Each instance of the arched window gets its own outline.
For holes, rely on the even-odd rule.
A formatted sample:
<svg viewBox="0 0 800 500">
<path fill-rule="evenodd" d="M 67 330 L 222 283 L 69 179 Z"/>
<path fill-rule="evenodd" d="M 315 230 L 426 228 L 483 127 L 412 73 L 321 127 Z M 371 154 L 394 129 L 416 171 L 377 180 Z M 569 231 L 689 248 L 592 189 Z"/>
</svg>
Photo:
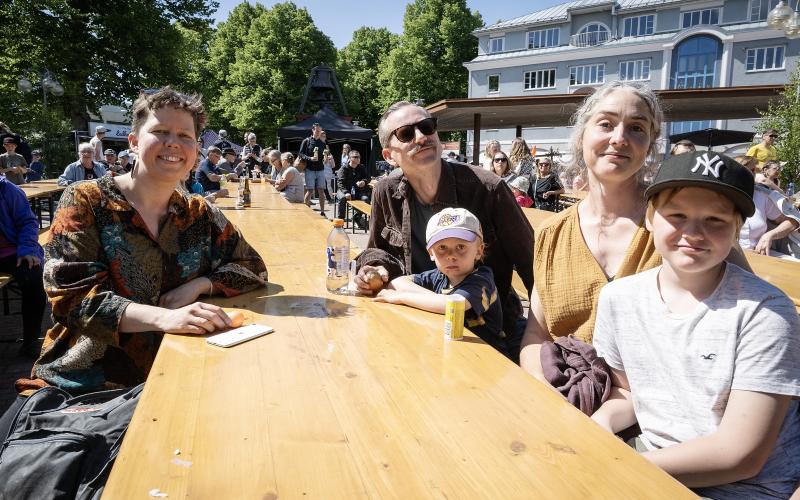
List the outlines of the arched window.
<svg viewBox="0 0 800 500">
<path fill-rule="evenodd" d="M 719 82 L 719 70 L 722 52 L 722 44 L 718 38 L 708 35 L 700 35 L 686 38 L 678 44 L 673 52 L 672 69 L 670 80 L 670 88 L 682 89 L 699 88 L 707 88 L 717 86 Z M 687 132 L 710 127 L 710 120 L 686 122 L 675 122 L 671 124 L 671 134 Z"/>
<path fill-rule="evenodd" d="M 589 23 L 580 29 L 577 35 L 574 36 L 572 45 L 582 47 L 599 45 L 609 41 L 609 31 L 608 27 L 601 23 Z"/>
</svg>

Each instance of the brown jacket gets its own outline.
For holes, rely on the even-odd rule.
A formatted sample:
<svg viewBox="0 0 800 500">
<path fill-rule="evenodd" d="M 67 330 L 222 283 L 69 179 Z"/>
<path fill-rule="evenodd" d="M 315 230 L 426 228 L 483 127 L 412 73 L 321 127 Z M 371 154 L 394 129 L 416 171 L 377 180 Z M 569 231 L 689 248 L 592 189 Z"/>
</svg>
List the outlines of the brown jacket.
<svg viewBox="0 0 800 500">
<path fill-rule="evenodd" d="M 503 309 L 504 329 L 507 335 L 513 334 L 516 321 L 522 314 L 521 303 L 511 286 L 512 272 L 515 268 L 530 295 L 533 284 L 532 260 L 533 256 L 533 230 L 521 210 L 508 186 L 496 175 L 483 169 L 458 162 L 442 160 L 442 172 L 432 210 L 439 211 L 448 207 L 465 208 L 474 214 L 481 222 L 486 252 L 483 262 L 492 269 Z M 409 195 L 413 189 L 399 168 L 385 178 L 379 181 L 373 192 L 369 240 L 366 248 L 357 259 L 358 266 L 369 265 L 383 265 L 388 271 L 391 279 L 404 274 L 411 274 L 411 220 Z"/>
</svg>

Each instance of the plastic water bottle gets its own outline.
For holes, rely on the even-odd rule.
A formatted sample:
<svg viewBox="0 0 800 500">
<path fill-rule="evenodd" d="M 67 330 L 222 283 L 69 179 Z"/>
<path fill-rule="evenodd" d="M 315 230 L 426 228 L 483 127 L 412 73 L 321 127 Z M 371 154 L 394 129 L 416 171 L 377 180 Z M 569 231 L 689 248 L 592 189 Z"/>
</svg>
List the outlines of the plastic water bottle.
<svg viewBox="0 0 800 500">
<path fill-rule="evenodd" d="M 349 261 L 350 249 L 350 241 L 348 236 L 344 229 L 344 219 L 334 219 L 334 226 L 327 239 L 327 246 L 326 250 L 327 262 L 326 285 L 328 291 L 333 293 L 346 295 L 348 290 L 348 285 L 350 277 Z"/>
<path fill-rule="evenodd" d="M 795 186 L 793 182 L 790 182 L 787 187 L 786 192 L 786 196 L 788 197 L 792 197 L 795 193 Z"/>
</svg>

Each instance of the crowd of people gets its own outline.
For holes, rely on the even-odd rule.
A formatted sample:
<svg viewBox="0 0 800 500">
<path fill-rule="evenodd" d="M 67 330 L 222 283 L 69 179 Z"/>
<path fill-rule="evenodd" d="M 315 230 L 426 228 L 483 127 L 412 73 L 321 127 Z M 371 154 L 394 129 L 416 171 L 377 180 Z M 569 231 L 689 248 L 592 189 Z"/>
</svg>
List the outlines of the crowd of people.
<svg viewBox="0 0 800 500">
<path fill-rule="evenodd" d="M 38 243 L 38 225 L 14 179 L 31 167 L 17 159 L 15 139 L 2 141 L 7 152 L 0 159 L 0 269 L 26 284 L 24 350 L 36 358 L 30 376 L 17 381 L 19 397 L 0 419 L 0 435 L 4 436 L 25 398 L 40 388 L 54 385 L 78 395 L 111 387 L 131 387 L 146 380 L 164 333 L 204 334 L 230 327 L 232 320 L 220 307 L 201 301 L 201 297 L 240 294 L 265 284 L 268 275 L 264 261 L 212 201 L 227 194 L 226 183 L 250 176 L 273 184 L 289 202 L 311 204 L 315 195 L 323 217 L 327 201 L 340 218 L 349 199 L 371 203 L 368 243 L 356 260 L 355 287 L 374 300 L 444 313 L 447 294 L 465 298 L 465 325 L 493 348 L 572 403 L 611 433 L 630 433 L 630 446 L 699 494 L 711 498 L 788 498 L 800 485 L 800 325 L 794 304 L 783 292 L 752 274 L 742 248 L 773 254 L 775 242 L 798 230 L 800 216 L 780 191 L 772 132 L 751 152 L 735 159 L 680 142 L 659 166 L 652 165 L 664 116 L 654 92 L 643 84 L 610 81 L 588 96 L 575 114 L 568 164 L 558 165 L 554 154 L 537 157 L 521 137 L 514 140 L 507 155 L 498 141 L 490 141 L 478 166 L 443 157 L 435 120 L 425 108 L 404 100 L 391 105 L 379 120 L 378 133 L 386 175 L 373 183 L 357 149 L 345 144 L 337 162 L 321 126 L 315 123 L 296 154 L 260 146 L 250 132 L 239 155 L 223 130 L 201 160 L 198 138 L 207 118 L 201 100 L 166 88 L 142 94 L 134 101 L 128 151 L 102 150 L 103 127 L 78 148 L 79 158 L 65 169 L 58 182 L 66 186 L 43 250 Z M 37 344 L 47 290 L 55 322 L 39 351 Z M 534 232 L 520 207 L 558 212 Z M 563 371 L 565 353 L 584 355 L 589 374 Z M 558 200 L 566 188 L 586 191 L 584 199 L 564 210 Z M 511 282 L 516 271 L 531 303 L 527 315 Z"/>
</svg>

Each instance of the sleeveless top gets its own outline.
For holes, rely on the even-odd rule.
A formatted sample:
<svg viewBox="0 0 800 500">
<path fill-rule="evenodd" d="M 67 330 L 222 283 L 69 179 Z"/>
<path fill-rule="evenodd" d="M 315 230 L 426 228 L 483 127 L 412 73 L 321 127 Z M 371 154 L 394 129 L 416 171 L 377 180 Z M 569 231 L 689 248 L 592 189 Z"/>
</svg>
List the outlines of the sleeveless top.
<svg viewBox="0 0 800 500">
<path fill-rule="evenodd" d="M 546 324 L 550 334 L 554 338 L 573 334 L 582 341 L 591 343 L 595 321 L 596 309 L 600 290 L 609 280 L 587 246 L 580 228 L 580 221 L 576 204 L 545 223 L 536 231 L 534 253 L 534 282 L 543 306 Z M 645 228 L 642 221 L 627 250 L 623 261 L 614 278 L 620 278 L 653 268 L 661 264 L 661 257 L 656 251 L 651 233 Z"/>
</svg>

